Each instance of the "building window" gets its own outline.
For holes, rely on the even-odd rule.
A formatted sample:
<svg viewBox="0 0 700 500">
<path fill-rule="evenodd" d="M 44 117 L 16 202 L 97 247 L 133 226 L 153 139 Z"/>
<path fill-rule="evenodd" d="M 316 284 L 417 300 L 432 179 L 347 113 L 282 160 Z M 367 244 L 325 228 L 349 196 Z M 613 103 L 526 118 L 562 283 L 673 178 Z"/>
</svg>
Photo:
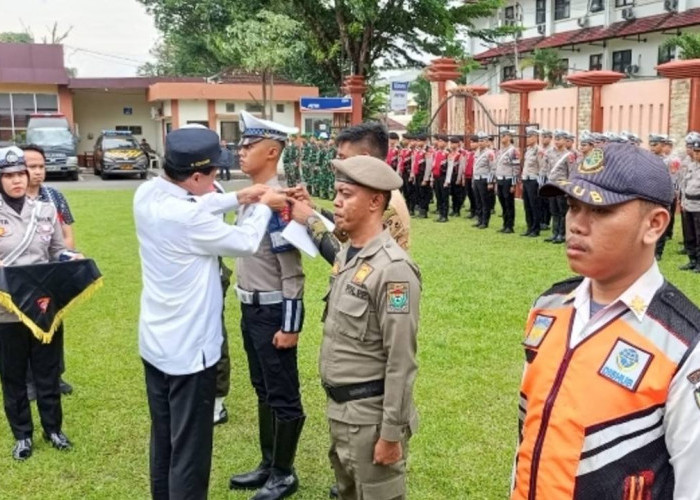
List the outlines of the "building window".
<svg viewBox="0 0 700 500">
<path fill-rule="evenodd" d="M 223 140 L 230 144 L 235 144 L 239 142 L 240 136 L 240 132 L 239 123 L 236 121 L 222 121 L 220 124 L 220 135 Z"/>
<path fill-rule="evenodd" d="M 142 132 L 142 126 L 124 125 L 117 125 L 114 130 L 121 131 L 127 131 L 131 133 L 133 135 L 143 135 Z"/>
<path fill-rule="evenodd" d="M 555 0 L 554 15 L 554 19 L 557 20 L 568 19 L 570 16 L 570 0 Z"/>
<path fill-rule="evenodd" d="M 589 56 L 589 70 L 602 70 L 602 68 L 603 54 L 594 54 Z"/>
<path fill-rule="evenodd" d="M 675 47 L 666 47 L 660 46 L 658 51 L 658 55 L 657 64 L 662 64 L 670 61 L 675 59 L 675 51 L 676 53 Z"/>
<path fill-rule="evenodd" d="M 58 96 L 54 94 L 35 94 L 36 104 L 36 109 L 38 113 L 45 112 L 56 112 L 58 109 Z"/>
<path fill-rule="evenodd" d="M 246 106 L 246 111 L 252 113 L 262 113 L 263 111 L 263 105 L 258 103 L 247 103 Z"/>
<path fill-rule="evenodd" d="M 546 0 L 536 0 L 536 24 L 542 24 L 546 22 Z"/>
<path fill-rule="evenodd" d="M 285 109 L 285 105 L 283 104 L 276 104 L 276 112 L 279 113 L 284 113 Z"/>
<path fill-rule="evenodd" d="M 590 12 L 595 13 L 595 12 L 599 12 L 604 10 L 604 1 L 602 0 L 591 0 L 590 7 Z"/>
<path fill-rule="evenodd" d="M 632 54 L 631 50 L 624 50 L 622 51 L 614 51 L 612 55 L 612 70 L 618 72 L 625 73 L 626 69 L 631 65 L 632 59 Z"/>
<path fill-rule="evenodd" d="M 514 25 L 515 23 L 515 7 L 513 6 L 509 6 L 504 9 L 504 13 L 505 25 L 510 26 Z"/>
<path fill-rule="evenodd" d="M 502 72 L 502 80 L 503 82 L 515 79 L 516 77 L 516 73 L 515 66 L 511 65 L 509 66 L 504 66 Z"/>
<path fill-rule="evenodd" d="M 634 0 L 615 0 L 615 7 L 618 8 L 623 7 L 634 6 Z"/>
<path fill-rule="evenodd" d="M 235 111 L 235 103 L 231 102 L 226 102 L 225 105 L 225 109 L 227 113 L 234 113 Z"/>
<path fill-rule="evenodd" d="M 58 97 L 54 94 L 40 94 L 26 93 L 18 94 L 0 93 L 0 140 L 4 141 L 23 140 L 27 125 L 31 114 L 38 112 L 58 112 Z"/>
</svg>

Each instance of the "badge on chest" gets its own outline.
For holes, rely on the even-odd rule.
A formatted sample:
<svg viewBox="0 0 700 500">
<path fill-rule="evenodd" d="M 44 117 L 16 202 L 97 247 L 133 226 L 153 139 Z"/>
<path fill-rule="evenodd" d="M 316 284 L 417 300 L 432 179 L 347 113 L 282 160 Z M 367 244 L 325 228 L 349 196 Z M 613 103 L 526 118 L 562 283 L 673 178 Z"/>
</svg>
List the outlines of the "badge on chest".
<svg viewBox="0 0 700 500">
<path fill-rule="evenodd" d="M 609 354 L 598 373 L 605 378 L 633 392 L 636 390 L 650 363 L 653 358 L 652 354 L 621 339 L 618 339 Z"/>
</svg>

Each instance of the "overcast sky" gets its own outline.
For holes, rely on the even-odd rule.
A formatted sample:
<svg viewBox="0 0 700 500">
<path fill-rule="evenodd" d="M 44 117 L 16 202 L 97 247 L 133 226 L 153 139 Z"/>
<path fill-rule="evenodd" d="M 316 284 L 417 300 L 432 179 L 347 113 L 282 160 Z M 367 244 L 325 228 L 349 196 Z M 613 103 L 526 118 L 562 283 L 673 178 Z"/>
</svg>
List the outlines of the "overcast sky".
<svg viewBox="0 0 700 500">
<path fill-rule="evenodd" d="M 72 26 L 72 30 L 64 42 L 65 66 L 77 68 L 79 77 L 113 76 L 134 76 L 139 65 L 152 59 L 149 53 L 159 36 L 152 19 L 141 4 L 134 0 L 0 0 L 0 32 L 12 31 L 17 32 L 25 31 L 25 27 L 33 34 L 36 41 L 41 42 L 44 36 L 49 36 L 50 29 L 54 22 L 58 22 L 59 32 L 65 31 Z"/>
</svg>

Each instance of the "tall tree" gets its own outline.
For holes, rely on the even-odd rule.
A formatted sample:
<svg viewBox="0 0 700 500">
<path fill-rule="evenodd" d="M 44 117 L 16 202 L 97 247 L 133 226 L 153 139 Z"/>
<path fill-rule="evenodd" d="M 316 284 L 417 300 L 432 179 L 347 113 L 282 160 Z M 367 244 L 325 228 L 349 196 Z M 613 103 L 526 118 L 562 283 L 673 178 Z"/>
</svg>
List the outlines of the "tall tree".
<svg viewBox="0 0 700 500">
<path fill-rule="evenodd" d="M 25 31 L 26 32 L 0 32 L 0 43 L 34 43 L 33 37 L 30 33 Z"/>
<path fill-rule="evenodd" d="M 696 59 L 700 58 L 700 34 L 696 33 L 687 32 L 671 37 L 665 41 L 662 46 L 664 48 L 678 48 L 681 50 L 680 59 Z"/>
</svg>

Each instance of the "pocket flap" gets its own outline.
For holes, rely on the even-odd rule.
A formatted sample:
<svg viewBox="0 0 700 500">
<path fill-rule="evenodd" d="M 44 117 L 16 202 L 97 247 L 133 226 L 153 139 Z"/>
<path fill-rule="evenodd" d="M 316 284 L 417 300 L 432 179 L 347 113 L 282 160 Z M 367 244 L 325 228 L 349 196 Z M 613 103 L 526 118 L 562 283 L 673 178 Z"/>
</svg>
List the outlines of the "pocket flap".
<svg viewBox="0 0 700 500">
<path fill-rule="evenodd" d="M 404 496 L 405 492 L 405 477 L 403 474 L 379 483 L 363 484 L 361 486 L 363 498 L 374 500 L 389 500 Z"/>
<path fill-rule="evenodd" d="M 361 299 L 347 294 L 343 296 L 341 301 L 340 299 L 335 307 L 342 313 L 352 317 L 358 318 L 364 315 L 368 308 L 369 304 L 367 300 Z"/>
</svg>

